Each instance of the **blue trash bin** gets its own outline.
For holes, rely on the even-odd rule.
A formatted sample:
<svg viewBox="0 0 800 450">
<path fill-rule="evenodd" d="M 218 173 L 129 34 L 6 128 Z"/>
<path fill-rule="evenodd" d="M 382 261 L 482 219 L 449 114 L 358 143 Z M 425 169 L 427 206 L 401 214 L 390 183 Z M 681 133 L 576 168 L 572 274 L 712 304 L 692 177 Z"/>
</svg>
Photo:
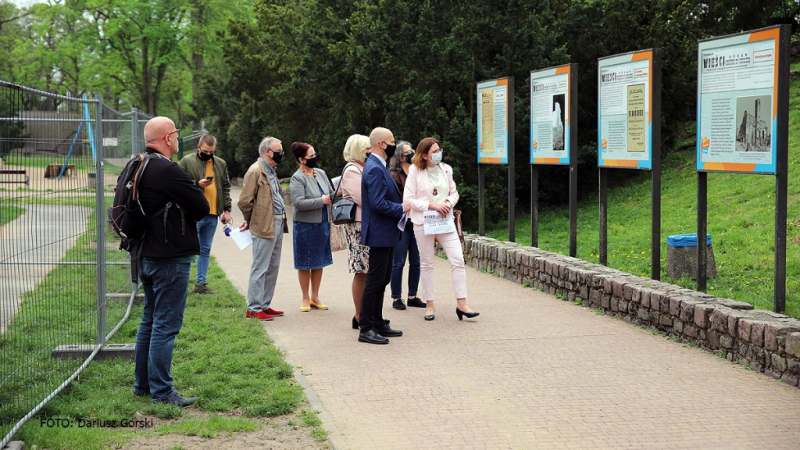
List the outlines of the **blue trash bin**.
<svg viewBox="0 0 800 450">
<path fill-rule="evenodd" d="M 667 237 L 667 276 L 677 279 L 686 276 L 692 279 L 696 279 L 697 271 L 697 233 L 673 235 Z M 716 275 L 716 267 L 712 244 L 711 235 L 707 233 L 706 238 L 707 253 L 706 251 L 706 274 L 707 278 L 714 278 Z"/>
</svg>

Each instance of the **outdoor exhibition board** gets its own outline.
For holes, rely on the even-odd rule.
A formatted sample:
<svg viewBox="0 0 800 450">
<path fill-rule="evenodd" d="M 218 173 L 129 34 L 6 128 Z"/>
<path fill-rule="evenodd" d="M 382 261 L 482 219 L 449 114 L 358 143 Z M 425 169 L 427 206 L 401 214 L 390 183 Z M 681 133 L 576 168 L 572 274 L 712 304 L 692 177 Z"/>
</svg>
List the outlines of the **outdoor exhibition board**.
<svg viewBox="0 0 800 450">
<path fill-rule="evenodd" d="M 654 51 L 650 49 L 598 59 L 598 166 L 652 170 L 653 125 L 653 111 L 654 107 L 653 94 Z"/>
<path fill-rule="evenodd" d="M 538 247 L 538 203 L 539 165 L 569 166 L 569 256 L 575 257 L 577 252 L 577 87 L 578 64 L 567 64 L 530 72 L 530 140 L 529 144 L 531 171 L 531 246 Z"/>
<path fill-rule="evenodd" d="M 507 164 L 509 152 L 509 123 L 508 119 L 509 111 L 509 78 L 502 78 L 482 82 L 477 84 L 477 112 L 478 122 L 477 126 L 478 142 L 478 164 Z"/>
<path fill-rule="evenodd" d="M 776 160 L 778 109 L 778 88 L 780 27 L 767 29 L 699 42 L 698 52 L 697 171 L 776 174 Z"/>
<path fill-rule="evenodd" d="M 571 64 L 537 71 L 530 72 L 531 111 L 530 116 L 530 164 L 540 164 L 569 165 L 571 148 L 570 133 L 570 116 L 571 84 L 570 74 Z"/>
<path fill-rule="evenodd" d="M 514 154 L 515 150 L 514 127 L 514 77 L 509 77 L 477 82 L 477 148 L 479 203 L 479 233 L 482 237 L 485 232 L 484 183 L 486 164 L 507 164 L 508 174 L 508 213 L 509 241 L 513 242 L 515 238 L 515 180 L 514 173 L 515 167 Z"/>
<path fill-rule="evenodd" d="M 598 250 L 600 263 L 607 266 L 608 254 L 608 205 L 607 198 L 608 172 L 615 168 L 649 170 L 651 175 L 651 279 L 660 280 L 661 186 L 661 49 L 655 48 L 609 56 L 598 59 L 598 161 L 599 183 L 599 235 Z"/>
<path fill-rule="evenodd" d="M 698 45 L 697 136 L 697 236 L 706 235 L 708 219 L 708 172 L 726 172 L 748 174 L 775 175 L 775 264 L 773 310 L 779 313 L 785 311 L 786 289 L 786 250 L 788 190 L 789 70 L 790 61 L 789 54 L 791 26 L 781 25 L 702 41 Z M 697 290 L 706 290 L 706 246 L 702 238 L 697 244 Z"/>
</svg>

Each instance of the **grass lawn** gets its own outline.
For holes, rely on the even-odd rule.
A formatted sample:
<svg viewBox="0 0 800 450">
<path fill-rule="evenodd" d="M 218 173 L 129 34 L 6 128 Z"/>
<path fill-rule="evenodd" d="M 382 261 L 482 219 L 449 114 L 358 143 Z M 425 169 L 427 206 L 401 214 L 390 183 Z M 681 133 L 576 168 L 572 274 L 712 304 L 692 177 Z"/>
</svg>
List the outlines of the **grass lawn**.
<svg viewBox="0 0 800 450">
<path fill-rule="evenodd" d="M 212 437 L 221 434 L 256 430 L 265 427 L 265 419 L 297 412 L 301 420 L 290 422 L 292 427 L 302 426 L 321 446 L 328 436 L 313 411 L 301 411 L 304 400 L 302 389 L 293 379 L 293 370 L 267 336 L 260 321 L 244 320 L 246 301 L 236 290 L 212 258 L 209 279 L 219 294 L 212 296 L 189 293 L 182 330 L 175 343 L 172 371 L 176 388 L 185 396 L 199 396 L 196 406 L 185 410 L 171 405 L 152 405 L 149 397 L 133 396 L 134 362 L 116 359 L 92 361 L 82 375 L 50 402 L 15 435 L 15 440 L 23 440 L 32 448 L 67 449 L 97 449 L 121 446 L 135 438 L 173 434 Z M 0 396 L 0 421 L 18 420 L 26 411 L 14 411 L 14 395 L 23 396 L 46 372 L 48 381 L 64 380 L 65 373 L 49 355 L 50 348 L 34 348 L 38 341 L 27 337 L 41 332 L 38 328 L 48 310 L 31 303 L 42 295 L 34 293 L 22 304 L 20 313 L 14 320 L 0 342 L 4 353 L 4 364 L 21 366 L 32 358 L 42 359 L 36 365 L 44 370 L 28 370 L 30 379 L 15 379 L 4 387 Z M 86 320 L 86 298 L 94 299 L 94 292 L 65 289 L 59 293 L 59 311 L 70 312 L 84 310 L 84 314 L 60 313 L 59 320 L 51 325 L 52 331 L 62 333 Z M 47 427 L 47 419 L 66 419 L 75 425 L 79 419 L 87 421 L 118 421 L 143 420 L 148 418 L 171 419 L 151 429 L 111 428 Z M 133 343 L 143 307 L 136 304 L 129 319 L 109 343 Z M 109 307 L 109 329 L 114 326 L 127 302 L 119 302 Z M 86 235 L 64 258 L 76 258 L 92 241 Z M 76 336 L 76 342 L 92 342 L 93 327 L 88 326 L 82 340 Z M 51 277 L 58 277 L 57 271 L 87 270 L 78 266 L 63 266 L 55 269 Z M 49 276 L 37 289 L 48 289 Z"/>
<path fill-rule="evenodd" d="M 775 176 L 708 173 L 708 212 L 707 231 L 711 234 L 718 275 L 708 281 L 708 292 L 717 296 L 752 303 L 756 308 L 773 310 L 775 220 Z M 650 173 L 643 171 L 631 181 L 608 191 L 608 266 L 643 277 L 649 277 L 651 256 L 650 245 L 651 216 Z M 697 282 L 686 278 L 677 280 L 666 277 L 666 237 L 670 235 L 696 232 L 697 186 L 695 128 L 690 127 L 678 148 L 690 147 L 686 150 L 672 152 L 662 160 L 661 279 L 695 290 Z M 786 314 L 800 319 L 800 171 L 800 84 L 795 80 L 791 85 L 790 104 L 788 190 Z M 568 255 L 569 223 L 568 205 L 539 210 L 539 248 Z M 580 201 L 578 214 L 577 258 L 599 264 L 598 245 L 598 201 L 596 196 Z M 516 241 L 522 244 L 531 245 L 530 215 L 520 216 L 516 220 Z M 501 240 L 508 239 L 508 225 L 504 220 L 487 231 L 487 236 Z M 597 171 L 581 175 L 597 178 Z M 791 70 L 800 70 L 800 64 L 794 64 Z M 613 178 L 615 170 L 611 170 L 609 179 Z"/>
<path fill-rule="evenodd" d="M 115 165 L 105 161 L 104 166 L 104 171 L 106 175 L 113 175 L 117 176 L 121 174 L 122 170 L 125 167 Z"/>
<path fill-rule="evenodd" d="M 4 159 L 4 164 L 9 165 L 33 168 L 45 168 L 51 164 L 64 164 L 66 157 L 65 155 L 55 155 L 37 154 L 29 156 L 20 155 L 19 153 L 8 154 Z M 69 160 L 68 164 L 73 164 L 80 168 L 86 168 L 94 165 L 91 156 L 72 156 Z"/>
<path fill-rule="evenodd" d="M 0 206 L 0 226 L 10 222 L 23 214 L 26 211 L 22 208 L 14 206 Z"/>
</svg>

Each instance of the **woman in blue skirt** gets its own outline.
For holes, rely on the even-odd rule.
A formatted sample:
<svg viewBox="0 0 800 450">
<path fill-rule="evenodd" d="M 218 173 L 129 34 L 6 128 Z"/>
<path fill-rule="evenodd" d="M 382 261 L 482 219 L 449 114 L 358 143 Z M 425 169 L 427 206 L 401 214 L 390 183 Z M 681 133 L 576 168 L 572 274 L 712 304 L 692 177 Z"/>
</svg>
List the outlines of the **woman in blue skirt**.
<svg viewBox="0 0 800 450">
<path fill-rule="evenodd" d="M 294 265 L 297 270 L 302 293 L 301 312 L 307 312 L 314 308 L 324 310 L 329 308 L 319 300 L 319 290 L 324 267 L 333 264 L 330 243 L 330 235 L 331 199 L 334 193 L 330 182 L 325 172 L 317 168 L 318 158 L 314 147 L 306 143 L 294 142 L 290 148 L 300 167 L 293 175 L 290 182 L 290 190 L 294 210 L 293 219 L 293 233 Z M 309 285 L 312 289 L 309 295 Z"/>
</svg>

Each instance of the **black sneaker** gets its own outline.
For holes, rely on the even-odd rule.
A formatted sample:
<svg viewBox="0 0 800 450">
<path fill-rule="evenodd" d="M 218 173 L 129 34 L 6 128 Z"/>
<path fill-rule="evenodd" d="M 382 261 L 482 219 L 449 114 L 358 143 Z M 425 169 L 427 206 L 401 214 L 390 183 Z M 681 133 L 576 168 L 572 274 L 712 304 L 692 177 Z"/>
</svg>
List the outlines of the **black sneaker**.
<svg viewBox="0 0 800 450">
<path fill-rule="evenodd" d="M 173 391 L 170 395 L 164 398 L 160 399 L 153 399 L 151 403 L 168 403 L 173 404 L 180 407 L 184 407 L 189 406 L 193 404 L 197 401 L 198 397 L 184 397 L 180 395 L 177 391 Z"/>
<path fill-rule="evenodd" d="M 403 301 L 402 299 L 395 299 L 393 302 L 393 308 L 399 310 L 406 310 L 406 306 Z"/>
<path fill-rule="evenodd" d="M 142 391 L 135 389 L 134 390 L 134 395 L 139 397 L 150 396 L 150 392 L 148 391 Z"/>
<path fill-rule="evenodd" d="M 425 308 L 427 307 L 426 302 L 421 301 L 419 298 L 415 297 L 416 298 L 408 298 L 407 303 L 408 307 Z"/>
<path fill-rule="evenodd" d="M 194 292 L 194 293 L 199 294 L 207 294 L 214 295 L 217 293 L 206 285 L 208 284 L 206 283 L 195 283 Z"/>
</svg>

